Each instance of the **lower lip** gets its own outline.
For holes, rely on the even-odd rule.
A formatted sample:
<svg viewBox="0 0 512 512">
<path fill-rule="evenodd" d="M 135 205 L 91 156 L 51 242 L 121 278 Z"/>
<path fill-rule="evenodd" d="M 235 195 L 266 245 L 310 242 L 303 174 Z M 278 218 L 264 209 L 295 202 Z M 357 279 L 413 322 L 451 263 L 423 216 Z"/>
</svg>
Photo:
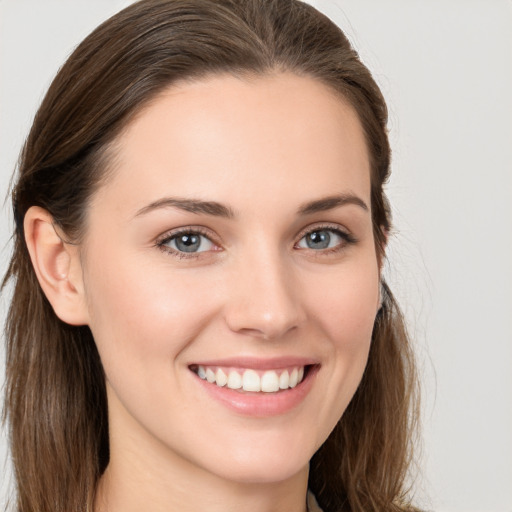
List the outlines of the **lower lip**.
<svg viewBox="0 0 512 512">
<path fill-rule="evenodd" d="M 309 370 L 304 378 L 296 387 L 274 393 L 254 392 L 242 392 L 225 387 L 221 387 L 200 378 L 195 374 L 196 380 L 210 396 L 232 410 L 245 416 L 264 417 L 274 416 L 284 414 L 298 406 L 305 398 L 311 389 L 315 377 L 318 370 L 318 366 L 312 366 Z"/>
</svg>

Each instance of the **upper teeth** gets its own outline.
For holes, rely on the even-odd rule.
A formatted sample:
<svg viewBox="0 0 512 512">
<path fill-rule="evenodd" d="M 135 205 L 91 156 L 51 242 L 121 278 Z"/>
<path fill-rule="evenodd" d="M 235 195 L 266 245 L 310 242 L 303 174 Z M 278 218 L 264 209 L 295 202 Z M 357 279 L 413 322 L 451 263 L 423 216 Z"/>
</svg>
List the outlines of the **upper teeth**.
<svg viewBox="0 0 512 512">
<path fill-rule="evenodd" d="M 293 388 L 302 381 L 304 374 L 304 366 L 282 371 L 271 370 L 260 373 L 252 369 L 245 369 L 241 374 L 238 370 L 232 369 L 212 368 L 199 365 L 197 368 L 197 375 L 202 379 L 215 384 L 220 387 L 226 386 L 231 389 L 243 389 L 244 391 L 261 392 L 273 392 Z"/>
</svg>

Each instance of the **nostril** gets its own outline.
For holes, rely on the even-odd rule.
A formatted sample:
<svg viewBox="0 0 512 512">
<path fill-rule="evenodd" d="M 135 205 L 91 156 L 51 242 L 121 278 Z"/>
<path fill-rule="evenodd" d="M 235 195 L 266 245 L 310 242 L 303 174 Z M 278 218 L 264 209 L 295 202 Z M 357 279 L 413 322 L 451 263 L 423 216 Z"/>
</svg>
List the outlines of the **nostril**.
<svg viewBox="0 0 512 512">
<path fill-rule="evenodd" d="M 256 338 L 262 339 L 266 341 L 269 341 L 282 338 L 286 335 L 291 331 L 295 330 L 298 327 L 294 325 L 290 327 L 286 326 L 281 328 L 279 325 L 272 324 L 267 327 L 262 327 L 258 329 L 254 328 L 243 328 L 235 330 L 235 332 Z"/>
</svg>

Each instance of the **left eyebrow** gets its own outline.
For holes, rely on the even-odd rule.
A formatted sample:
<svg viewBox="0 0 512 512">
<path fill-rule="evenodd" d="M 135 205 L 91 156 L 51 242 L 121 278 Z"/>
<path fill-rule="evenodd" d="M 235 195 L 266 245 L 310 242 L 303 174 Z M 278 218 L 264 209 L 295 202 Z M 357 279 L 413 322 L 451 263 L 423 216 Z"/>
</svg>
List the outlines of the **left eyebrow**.
<svg viewBox="0 0 512 512">
<path fill-rule="evenodd" d="M 298 215 L 309 215 L 320 212 L 326 211 L 349 204 L 359 206 L 365 211 L 369 211 L 369 208 L 363 200 L 357 196 L 352 194 L 342 194 L 338 195 L 329 196 L 303 204 L 298 210 Z"/>
</svg>

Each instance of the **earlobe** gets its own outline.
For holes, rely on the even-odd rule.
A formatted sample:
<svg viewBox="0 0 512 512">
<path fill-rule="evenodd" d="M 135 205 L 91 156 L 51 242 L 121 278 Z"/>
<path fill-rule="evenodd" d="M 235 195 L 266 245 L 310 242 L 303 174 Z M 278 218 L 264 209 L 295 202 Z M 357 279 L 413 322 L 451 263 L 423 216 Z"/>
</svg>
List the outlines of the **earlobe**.
<svg viewBox="0 0 512 512">
<path fill-rule="evenodd" d="M 88 318 L 83 286 L 81 265 L 77 246 L 64 242 L 54 225 L 52 216 L 42 208 L 34 206 L 27 211 L 24 220 L 24 229 L 26 243 L 37 278 L 43 291 L 58 317 L 63 321 L 72 325 L 84 325 L 88 323 Z"/>
</svg>

